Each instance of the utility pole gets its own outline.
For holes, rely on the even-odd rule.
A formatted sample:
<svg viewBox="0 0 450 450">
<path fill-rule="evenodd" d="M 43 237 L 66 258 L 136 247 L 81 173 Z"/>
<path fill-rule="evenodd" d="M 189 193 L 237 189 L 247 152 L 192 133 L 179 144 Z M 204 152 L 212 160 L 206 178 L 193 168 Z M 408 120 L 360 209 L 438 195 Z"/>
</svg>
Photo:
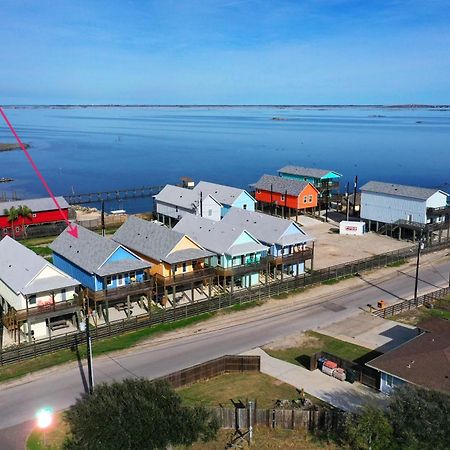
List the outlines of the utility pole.
<svg viewBox="0 0 450 450">
<path fill-rule="evenodd" d="M 89 301 L 87 297 L 85 297 L 86 311 L 86 323 L 85 327 L 86 333 L 87 355 L 88 371 L 88 378 L 89 394 L 93 395 L 94 385 L 93 365 L 92 352 L 92 342 L 90 334 L 90 327 L 89 318 L 90 314 L 89 307 Z"/>
<path fill-rule="evenodd" d="M 329 200 L 329 188 L 327 185 L 327 188 L 325 192 L 326 198 L 325 209 L 326 207 L 325 214 L 325 218 L 326 222 L 328 222 L 328 218 Z"/>
<path fill-rule="evenodd" d="M 101 208 L 101 220 L 102 236 L 105 237 L 105 208 L 104 210 L 105 203 L 106 202 L 102 201 Z"/>
<path fill-rule="evenodd" d="M 349 216 L 350 212 L 349 207 L 350 203 L 349 198 L 349 182 L 347 182 L 346 191 L 346 221 L 349 221 Z"/>
<path fill-rule="evenodd" d="M 415 281 L 414 298 L 414 302 L 417 307 L 418 284 L 419 276 L 420 255 L 422 249 L 424 244 L 423 243 L 423 235 L 421 234 L 419 238 L 417 254 L 416 267 Z"/>
<path fill-rule="evenodd" d="M 357 190 L 358 180 L 358 176 L 356 175 L 354 179 L 354 191 L 353 210 L 353 216 L 357 215 L 356 214 L 356 200 Z"/>
</svg>

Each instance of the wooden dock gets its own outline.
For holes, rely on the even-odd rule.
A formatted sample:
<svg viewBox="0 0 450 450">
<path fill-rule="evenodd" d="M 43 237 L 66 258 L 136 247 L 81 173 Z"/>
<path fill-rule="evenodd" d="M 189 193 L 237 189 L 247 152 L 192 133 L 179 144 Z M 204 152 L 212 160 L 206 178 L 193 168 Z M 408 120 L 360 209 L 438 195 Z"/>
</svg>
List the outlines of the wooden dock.
<svg viewBox="0 0 450 450">
<path fill-rule="evenodd" d="M 105 201 L 122 200 L 151 197 L 157 194 L 165 187 L 161 185 L 159 186 L 146 186 L 135 188 L 124 189 L 109 191 L 74 194 L 63 195 L 69 204 L 74 205 L 94 203 Z"/>
</svg>

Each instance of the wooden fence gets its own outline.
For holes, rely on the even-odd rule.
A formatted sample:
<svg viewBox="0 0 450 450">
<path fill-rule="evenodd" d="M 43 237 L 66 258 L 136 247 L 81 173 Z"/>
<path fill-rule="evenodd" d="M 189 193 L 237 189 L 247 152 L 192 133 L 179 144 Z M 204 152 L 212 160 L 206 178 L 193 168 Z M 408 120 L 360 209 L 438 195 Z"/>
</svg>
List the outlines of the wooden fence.
<svg viewBox="0 0 450 450">
<path fill-rule="evenodd" d="M 184 386 L 189 385 L 198 381 L 208 379 L 225 373 L 236 372 L 246 372 L 250 371 L 255 372 L 260 372 L 260 356 L 253 356 L 227 355 L 181 370 L 159 378 L 159 380 L 167 381 L 172 387 L 177 388 Z"/>
<path fill-rule="evenodd" d="M 338 432 L 342 427 L 343 421 L 345 417 L 345 413 L 339 410 L 315 409 L 306 410 L 298 409 L 257 409 L 253 410 L 252 419 L 252 426 L 264 426 L 272 428 L 289 429 L 303 429 L 312 432 Z M 235 428 L 244 429 L 249 428 L 250 420 L 249 408 L 226 408 L 218 407 L 213 409 L 218 418 L 222 428 Z"/>
<path fill-rule="evenodd" d="M 412 299 L 399 302 L 381 309 L 376 310 L 372 310 L 372 314 L 380 317 L 384 318 L 403 313 L 412 309 L 415 309 L 425 304 L 430 303 L 437 299 L 443 298 L 445 296 L 450 294 L 450 288 L 446 287 L 421 296 L 418 296 L 416 300 Z"/>
<path fill-rule="evenodd" d="M 103 339 L 114 336 L 163 323 L 172 322 L 212 312 L 235 305 L 254 301 L 258 301 L 287 294 L 325 281 L 337 279 L 386 266 L 408 258 L 414 256 L 418 246 L 413 246 L 408 248 L 325 268 L 298 276 L 275 281 L 230 293 L 222 293 L 209 299 L 204 299 L 200 301 L 171 308 L 165 308 L 155 312 L 150 308 L 149 313 L 107 323 L 92 329 L 91 336 L 93 340 Z M 32 358 L 64 349 L 72 348 L 78 344 L 85 342 L 85 334 L 78 331 L 60 336 L 44 339 L 9 347 L 0 352 L 0 365 L 9 364 Z M 423 250 L 432 251 L 447 247 L 450 243 L 446 242 Z"/>
</svg>

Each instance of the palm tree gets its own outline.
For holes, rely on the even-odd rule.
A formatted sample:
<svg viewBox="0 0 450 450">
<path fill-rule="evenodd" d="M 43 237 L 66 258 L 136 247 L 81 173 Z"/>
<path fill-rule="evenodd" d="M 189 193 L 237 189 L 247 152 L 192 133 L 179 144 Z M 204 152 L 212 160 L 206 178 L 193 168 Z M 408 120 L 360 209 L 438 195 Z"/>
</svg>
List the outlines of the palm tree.
<svg viewBox="0 0 450 450">
<path fill-rule="evenodd" d="M 31 218 L 32 216 L 32 211 L 28 206 L 24 205 L 20 205 L 17 210 L 18 212 L 18 217 L 21 217 L 22 219 L 22 231 L 26 236 L 25 223 L 25 219 L 27 218 Z"/>
<path fill-rule="evenodd" d="M 14 222 L 18 220 L 19 215 L 18 211 L 19 210 L 14 207 L 12 207 L 8 210 L 9 209 L 4 209 L 4 214 L 8 216 L 8 222 L 12 223 L 11 224 L 12 232 L 12 237 L 15 238 Z"/>
</svg>

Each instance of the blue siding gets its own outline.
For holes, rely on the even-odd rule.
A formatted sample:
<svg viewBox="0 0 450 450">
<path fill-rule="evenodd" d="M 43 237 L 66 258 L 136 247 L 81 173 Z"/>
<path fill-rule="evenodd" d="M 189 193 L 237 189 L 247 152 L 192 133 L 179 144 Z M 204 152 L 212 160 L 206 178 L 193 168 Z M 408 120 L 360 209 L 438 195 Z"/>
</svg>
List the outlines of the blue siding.
<svg viewBox="0 0 450 450">
<path fill-rule="evenodd" d="M 134 255 L 123 247 L 118 247 L 114 253 L 107 259 L 106 263 L 108 262 L 112 262 L 126 260 L 135 260 L 139 259 L 138 257 Z"/>
<path fill-rule="evenodd" d="M 96 276 L 97 286 L 97 290 L 110 289 L 123 286 L 126 285 L 131 284 L 131 278 L 129 273 L 125 273 L 127 274 L 122 274 L 124 280 L 124 284 L 120 285 L 117 282 L 117 276 L 115 275 L 114 274 L 111 278 L 112 284 L 107 286 L 106 287 L 103 281 L 103 277 Z M 144 281 L 144 271 L 142 270 L 138 270 L 140 271 L 136 271 L 136 282 L 140 282 Z"/>
<path fill-rule="evenodd" d="M 53 263 L 56 267 L 60 269 L 69 275 L 73 278 L 79 281 L 83 286 L 95 291 L 95 279 L 93 274 L 90 274 L 77 266 L 62 256 L 56 253 L 53 253 Z"/>
<path fill-rule="evenodd" d="M 245 209 L 251 211 L 255 211 L 255 205 L 256 201 L 255 200 L 251 195 L 246 192 L 242 192 L 241 195 L 239 195 L 238 199 L 237 197 L 231 206 L 241 209 Z"/>
</svg>

